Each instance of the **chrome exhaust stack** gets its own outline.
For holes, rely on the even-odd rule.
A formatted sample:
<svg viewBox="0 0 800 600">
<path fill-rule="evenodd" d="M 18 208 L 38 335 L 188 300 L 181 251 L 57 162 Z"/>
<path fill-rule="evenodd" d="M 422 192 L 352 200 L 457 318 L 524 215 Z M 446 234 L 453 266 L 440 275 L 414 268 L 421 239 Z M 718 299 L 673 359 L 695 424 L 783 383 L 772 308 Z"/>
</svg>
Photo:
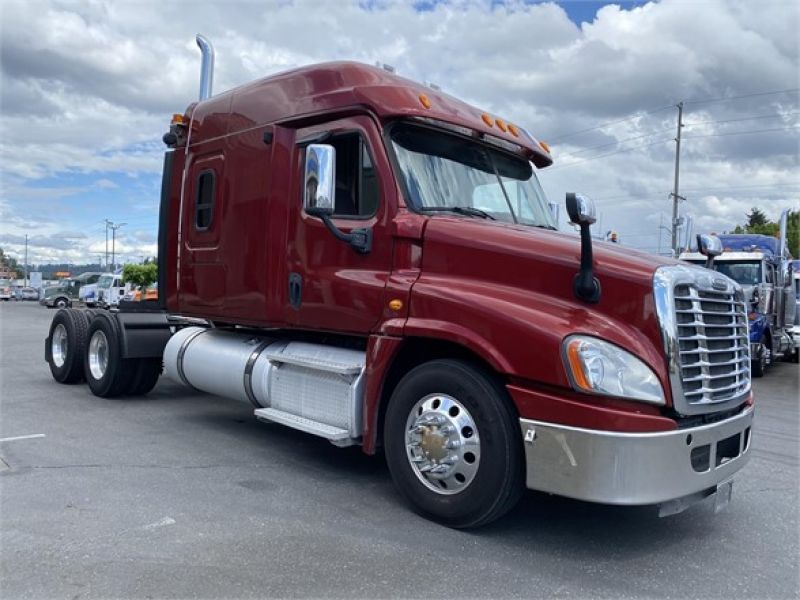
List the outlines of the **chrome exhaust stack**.
<svg viewBox="0 0 800 600">
<path fill-rule="evenodd" d="M 201 51 L 202 57 L 200 78 L 199 99 L 201 101 L 211 97 L 213 85 L 214 65 L 215 54 L 213 46 L 207 38 L 200 34 L 196 34 L 196 42 Z"/>
<path fill-rule="evenodd" d="M 787 241 L 787 230 L 789 209 L 784 209 L 781 214 L 779 225 L 779 254 L 782 258 L 785 256 Z"/>
</svg>

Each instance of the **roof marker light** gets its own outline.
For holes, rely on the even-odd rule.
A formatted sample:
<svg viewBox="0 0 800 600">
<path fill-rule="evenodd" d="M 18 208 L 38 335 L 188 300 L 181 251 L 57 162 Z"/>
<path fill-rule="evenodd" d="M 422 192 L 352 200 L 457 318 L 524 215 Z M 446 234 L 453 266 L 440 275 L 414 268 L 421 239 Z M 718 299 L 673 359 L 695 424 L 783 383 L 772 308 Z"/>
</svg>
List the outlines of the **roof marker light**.
<svg viewBox="0 0 800 600">
<path fill-rule="evenodd" d="M 424 108 L 429 109 L 431 108 L 431 103 L 428 97 L 424 94 L 420 94 L 419 96 L 419 100 L 421 104 L 422 104 Z"/>
<path fill-rule="evenodd" d="M 540 146 L 545 152 L 549 154 L 551 153 L 551 149 L 549 145 L 545 142 L 541 141 L 538 142 Z"/>
<path fill-rule="evenodd" d="M 492 127 L 494 126 L 494 121 L 491 116 L 486 113 L 482 113 L 481 117 L 483 121 L 487 126 Z"/>
<path fill-rule="evenodd" d="M 508 127 L 508 131 L 515 137 L 519 137 L 519 132 L 518 128 L 514 125 L 509 123 L 507 126 Z"/>
<path fill-rule="evenodd" d="M 499 118 L 495 120 L 495 122 L 497 126 L 501 131 L 506 132 L 507 128 L 506 124 L 503 120 Z"/>
</svg>

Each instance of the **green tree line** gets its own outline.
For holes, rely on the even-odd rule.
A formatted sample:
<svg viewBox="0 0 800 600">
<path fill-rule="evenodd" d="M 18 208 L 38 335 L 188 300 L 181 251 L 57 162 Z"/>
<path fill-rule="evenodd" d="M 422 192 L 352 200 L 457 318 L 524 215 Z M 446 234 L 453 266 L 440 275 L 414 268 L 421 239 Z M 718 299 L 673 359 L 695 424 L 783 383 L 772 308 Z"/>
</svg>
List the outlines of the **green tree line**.
<svg viewBox="0 0 800 600">
<path fill-rule="evenodd" d="M 747 222 L 743 225 L 737 225 L 734 229 L 732 233 L 739 234 L 746 233 L 761 234 L 775 237 L 779 237 L 779 222 L 769 220 L 763 211 L 754 206 L 746 216 Z M 789 212 L 787 224 L 787 244 L 791 253 L 794 258 L 800 258 L 800 210 Z"/>
</svg>

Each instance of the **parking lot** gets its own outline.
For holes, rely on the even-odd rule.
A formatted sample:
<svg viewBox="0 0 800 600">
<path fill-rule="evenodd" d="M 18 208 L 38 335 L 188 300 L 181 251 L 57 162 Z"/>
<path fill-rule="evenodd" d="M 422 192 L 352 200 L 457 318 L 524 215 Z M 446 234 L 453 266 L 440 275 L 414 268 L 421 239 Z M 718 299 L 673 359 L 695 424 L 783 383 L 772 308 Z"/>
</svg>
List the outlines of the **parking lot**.
<svg viewBox="0 0 800 600">
<path fill-rule="evenodd" d="M 728 510 L 715 515 L 710 500 L 672 517 L 659 519 L 654 508 L 624 508 L 595 505 L 529 492 L 511 514 L 495 524 L 473 531 L 455 531 L 433 524 L 413 514 L 396 495 L 382 457 L 366 457 L 357 448 L 337 449 L 324 440 L 255 420 L 248 405 L 194 393 L 163 379 L 147 398 L 108 400 L 92 397 L 85 385 L 65 386 L 55 384 L 43 359 L 43 343 L 53 312 L 33 303 L 0 304 L 0 438 L 19 438 L 0 443 L 0 574 L 3 598 L 318 597 L 727 597 L 785 598 L 798 596 L 798 365 L 779 362 L 765 378 L 753 382 L 758 403 L 751 461 L 738 476 Z"/>
</svg>

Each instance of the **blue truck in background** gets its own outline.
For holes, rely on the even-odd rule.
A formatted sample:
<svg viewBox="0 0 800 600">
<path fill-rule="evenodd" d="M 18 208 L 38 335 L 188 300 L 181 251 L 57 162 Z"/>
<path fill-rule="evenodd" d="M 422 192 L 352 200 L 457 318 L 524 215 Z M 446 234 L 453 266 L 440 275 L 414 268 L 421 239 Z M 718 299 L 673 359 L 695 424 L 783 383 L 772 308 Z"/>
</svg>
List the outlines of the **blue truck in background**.
<svg viewBox="0 0 800 600">
<path fill-rule="evenodd" d="M 718 236 L 724 252 L 713 260 L 713 269 L 735 280 L 742 286 L 747 303 L 752 377 L 762 377 L 771 363 L 780 358 L 797 362 L 800 348 L 800 329 L 796 326 L 799 279 L 794 276 L 799 261 L 794 261 L 786 243 L 786 226 L 788 211 L 784 211 L 781 217 L 779 238 L 755 234 L 726 234 Z M 706 257 L 695 250 L 681 253 L 680 259 L 700 265 L 706 265 Z"/>
</svg>

